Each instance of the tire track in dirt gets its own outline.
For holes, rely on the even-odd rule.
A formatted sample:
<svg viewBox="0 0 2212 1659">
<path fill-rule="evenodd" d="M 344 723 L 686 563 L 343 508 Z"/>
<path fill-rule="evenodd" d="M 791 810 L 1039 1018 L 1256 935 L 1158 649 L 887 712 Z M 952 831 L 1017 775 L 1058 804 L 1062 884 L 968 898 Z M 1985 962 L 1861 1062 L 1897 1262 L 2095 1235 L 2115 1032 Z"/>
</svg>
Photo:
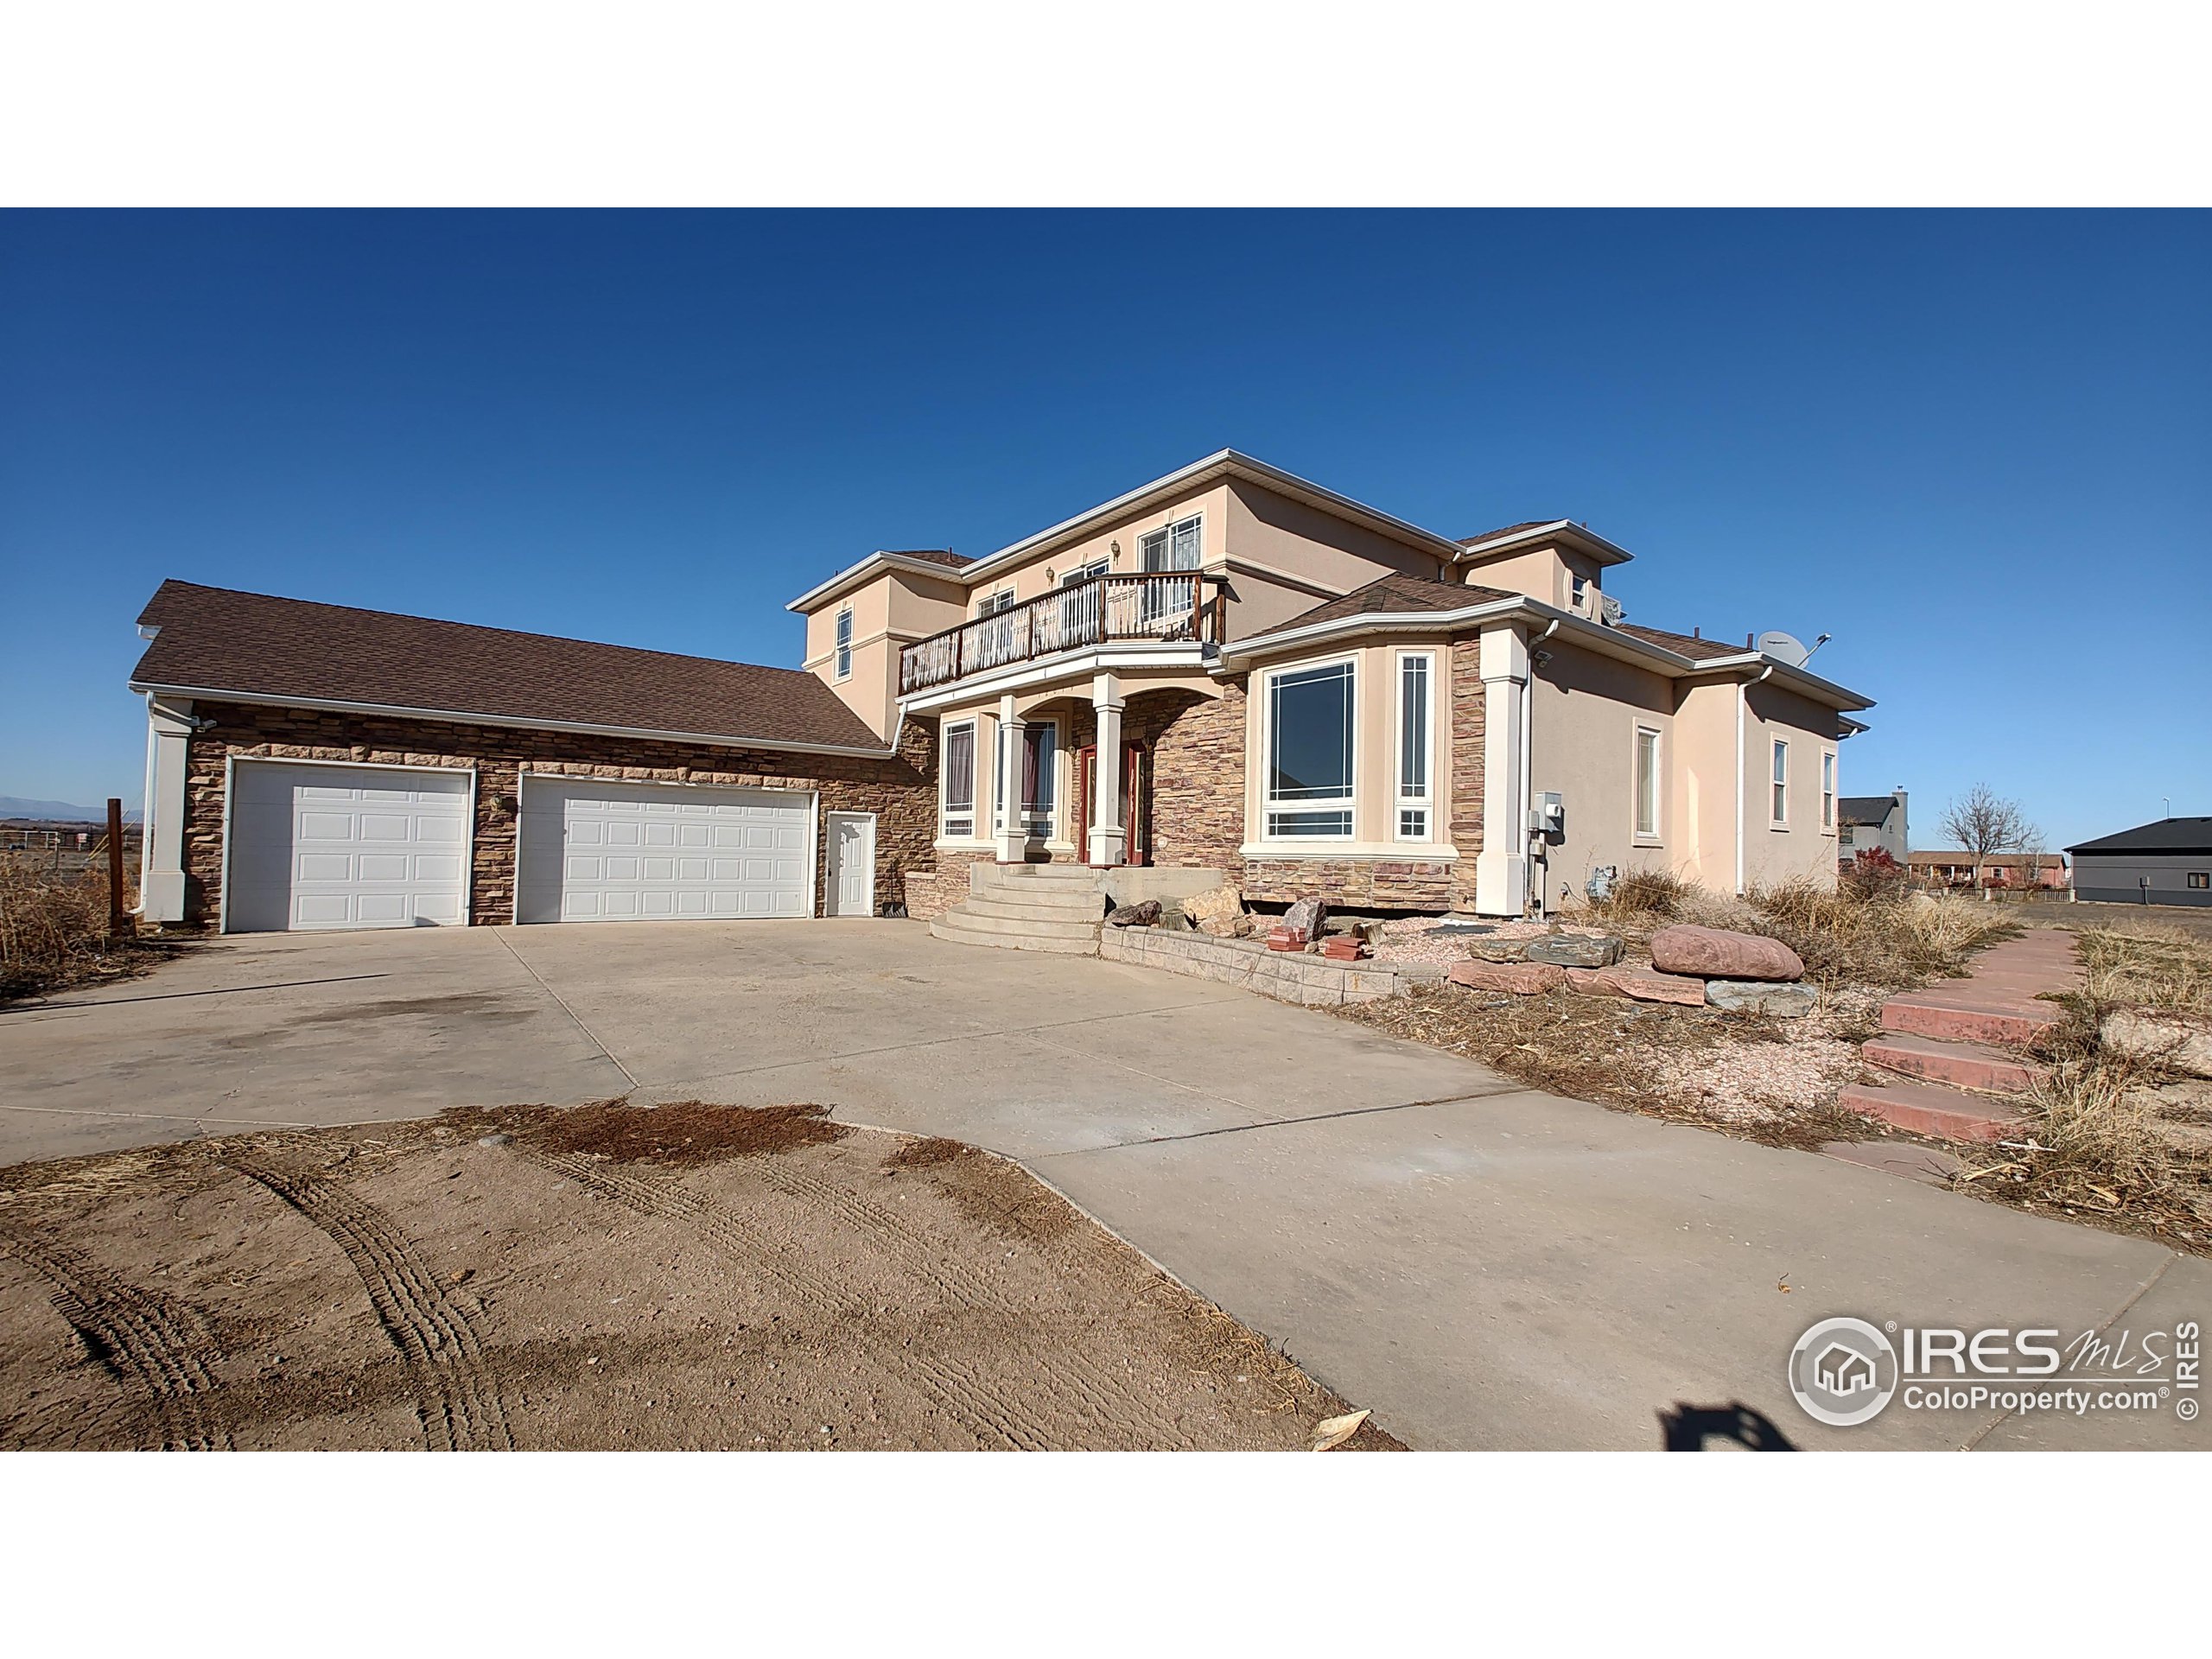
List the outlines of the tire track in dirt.
<svg viewBox="0 0 2212 1659">
<path fill-rule="evenodd" d="M 495 1378 L 486 1363 L 480 1341 L 467 1314 L 448 1295 L 415 1246 L 383 1212 L 348 1189 L 314 1174 L 283 1168 L 260 1160 L 231 1156 L 225 1164 L 269 1190 L 336 1243 L 359 1274 L 385 1332 L 398 1349 L 415 1393 L 429 1450 L 512 1450 L 512 1441 Z"/>
<path fill-rule="evenodd" d="M 867 1322 L 874 1303 L 858 1288 L 801 1258 L 798 1250 L 677 1183 L 619 1170 L 578 1155 L 554 1154 L 520 1146 L 515 1149 L 528 1160 L 644 1216 L 688 1223 L 707 1241 L 728 1253 L 812 1313 L 842 1319 L 871 1358 L 893 1375 L 902 1375 L 935 1406 L 986 1442 L 996 1441 L 1019 1450 L 1049 1450 L 1052 1437 L 1047 1427 L 1020 1405 L 944 1357 L 919 1353 L 883 1341 Z"/>
<path fill-rule="evenodd" d="M 73 1249 L 48 1243 L 10 1225 L 0 1224 L 0 1247 L 52 1285 L 51 1302 L 105 1369 L 151 1407 L 165 1450 L 228 1450 L 232 1441 L 207 1399 L 218 1386 L 207 1364 L 221 1356 L 199 1310 L 116 1277 Z"/>
<path fill-rule="evenodd" d="M 765 1183 L 793 1200 L 817 1205 L 847 1224 L 891 1264 L 951 1298 L 1014 1319 L 1033 1319 L 1033 1313 L 1002 1294 L 997 1287 L 915 1232 L 894 1212 L 867 1198 L 795 1168 L 770 1165 L 760 1172 Z M 1158 1410 L 1157 1404 L 1096 1364 L 1079 1350 L 1060 1344 L 1039 1344 L 1031 1356 L 1047 1389 L 1077 1405 L 1082 1413 L 1122 1428 L 1147 1432 L 1158 1440 L 1179 1446 L 1188 1442 L 1178 1426 Z M 1103 1409 L 1109 1402 L 1118 1411 Z"/>
</svg>

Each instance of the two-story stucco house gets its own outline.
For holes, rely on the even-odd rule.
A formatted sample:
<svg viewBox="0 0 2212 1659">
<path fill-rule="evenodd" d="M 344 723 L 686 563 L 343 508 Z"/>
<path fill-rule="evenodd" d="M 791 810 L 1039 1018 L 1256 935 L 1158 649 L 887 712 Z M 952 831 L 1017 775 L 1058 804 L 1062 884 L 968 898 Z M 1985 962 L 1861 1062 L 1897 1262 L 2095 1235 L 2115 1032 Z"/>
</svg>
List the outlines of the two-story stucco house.
<svg viewBox="0 0 2212 1659">
<path fill-rule="evenodd" d="M 1796 875 L 1834 880 L 1839 854 L 1840 748 L 1869 699 L 1749 647 L 1626 623 L 1605 582 L 1632 556 L 1572 521 L 1541 519 L 1459 540 L 1426 530 L 1240 454 L 1225 450 L 978 559 L 937 550 L 872 553 L 790 602 L 806 622 L 803 670 L 723 663 L 166 583 L 141 618 L 153 641 L 132 680 L 149 707 L 146 912 L 242 928 L 874 912 L 901 904 L 925 918 L 968 906 L 981 869 L 1050 874 L 1095 895 L 1103 871 L 1135 866 L 1234 883 L 1261 904 L 1317 892 L 1351 906 L 1515 916 L 1555 908 L 1603 868 L 1662 868 L 1723 891 Z"/>
</svg>

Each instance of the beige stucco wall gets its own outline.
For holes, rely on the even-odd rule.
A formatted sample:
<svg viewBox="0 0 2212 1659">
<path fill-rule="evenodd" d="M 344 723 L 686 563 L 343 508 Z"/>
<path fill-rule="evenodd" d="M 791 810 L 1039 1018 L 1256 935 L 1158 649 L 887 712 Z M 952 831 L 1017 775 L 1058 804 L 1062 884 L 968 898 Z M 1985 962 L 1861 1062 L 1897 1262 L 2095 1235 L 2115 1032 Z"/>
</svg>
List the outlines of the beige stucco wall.
<svg viewBox="0 0 2212 1659">
<path fill-rule="evenodd" d="M 1734 890 L 1736 835 L 1736 682 L 1709 681 L 1678 685 L 1667 798 L 1671 868 L 1684 880 L 1724 893 Z"/>
<path fill-rule="evenodd" d="M 1218 484 L 1174 497 L 1169 503 L 1107 520 L 1077 541 L 1041 551 L 974 581 L 968 592 L 967 614 L 973 618 L 984 598 L 1011 588 L 1017 602 L 1051 593 L 1068 572 L 1099 559 L 1109 560 L 1111 575 L 1142 574 L 1141 537 L 1198 512 L 1201 518 L 1201 567 L 1217 566 L 1221 562 L 1228 518 L 1228 486 Z"/>
<path fill-rule="evenodd" d="M 1546 544 L 1463 568 L 1465 582 L 1524 594 L 1545 603 L 1573 611 L 1572 578 L 1580 574 L 1589 587 L 1577 613 L 1593 616 L 1597 613 L 1597 597 L 1602 591 L 1603 565 L 1580 550 Z"/>
<path fill-rule="evenodd" d="M 1838 753 L 1837 794 L 1842 792 L 1838 720 L 1836 714 L 1769 682 L 1745 687 L 1745 876 L 1746 886 L 1761 886 L 1805 876 L 1832 886 L 1837 874 L 1838 838 L 1834 825 L 1822 823 L 1821 755 Z M 1778 738 L 1790 743 L 1786 828 L 1770 823 L 1771 743 Z"/>
<path fill-rule="evenodd" d="M 1683 843 L 1666 782 L 1677 764 L 1674 738 L 1675 685 L 1662 675 L 1553 640 L 1538 648 L 1551 654 L 1548 664 L 1532 670 L 1530 700 L 1530 801 L 1549 791 L 1562 796 L 1564 835 L 1536 842 L 1545 855 L 1531 887 L 1541 879 L 1546 908 L 1560 906 L 1562 885 L 1579 899 L 1594 868 L 1608 864 L 1620 870 L 1675 868 Z M 1660 812 L 1657 835 L 1641 838 L 1634 834 L 1634 732 L 1640 724 L 1660 732 Z"/>
<path fill-rule="evenodd" d="M 1337 859 L 1368 856 L 1425 861 L 1449 860 L 1457 852 L 1451 841 L 1452 791 L 1460 785 L 1452 773 L 1452 653 L 1446 639 L 1408 636 L 1370 645 L 1272 661 L 1251 674 L 1246 725 L 1246 857 L 1261 859 Z M 1269 681 L 1274 675 L 1348 660 L 1354 664 L 1354 822 L 1352 840 L 1266 837 L 1266 713 Z M 1415 652 L 1431 657 L 1432 690 L 1428 734 L 1429 833 L 1426 841 L 1397 838 L 1397 721 L 1400 658 Z M 1480 792 L 1478 778 L 1463 785 Z"/>
<path fill-rule="evenodd" d="M 960 622 L 965 611 L 964 589 L 957 580 L 933 578 L 906 571 L 887 571 L 805 615 L 804 668 L 823 680 L 881 736 L 896 728 L 899 656 L 903 645 Z M 851 675 L 841 682 L 835 673 L 836 619 L 849 606 L 855 614 Z"/>
</svg>

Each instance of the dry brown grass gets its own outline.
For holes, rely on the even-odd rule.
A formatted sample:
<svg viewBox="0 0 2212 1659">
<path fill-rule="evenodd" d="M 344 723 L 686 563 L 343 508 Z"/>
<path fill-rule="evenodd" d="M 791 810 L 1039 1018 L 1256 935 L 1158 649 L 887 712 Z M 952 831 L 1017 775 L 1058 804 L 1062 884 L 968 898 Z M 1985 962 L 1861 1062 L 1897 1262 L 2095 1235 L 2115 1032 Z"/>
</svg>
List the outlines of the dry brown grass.
<svg viewBox="0 0 2212 1659">
<path fill-rule="evenodd" d="M 2212 1246 L 2212 1160 L 2182 1149 L 2164 1127 L 2158 1090 L 2176 1077 L 2163 1055 L 2126 1052 L 2101 1040 L 2105 1020 L 2117 1010 L 2136 1008 L 2187 1017 L 2212 1017 L 2212 944 L 2171 927 L 2133 922 L 2081 931 L 2078 941 L 2086 978 L 2082 993 L 2063 999 L 2064 1018 L 2037 1046 L 2051 1073 L 2033 1092 L 2023 1141 L 1967 1151 L 1960 1184 L 1988 1197 L 2033 1208 L 2088 1215 L 2166 1237 L 2202 1253 Z"/>
<path fill-rule="evenodd" d="M 99 863 L 80 872 L 56 873 L 37 859 L 0 854 L 0 1001 L 134 969 L 141 959 L 134 939 L 111 943 L 107 937 L 109 910 L 106 871 Z"/>
<path fill-rule="evenodd" d="M 1897 884 L 1844 883 L 1832 887 L 1804 878 L 1753 890 L 1738 898 L 1712 893 L 1660 872 L 1634 872 L 1623 878 L 1605 906 L 1592 906 L 1592 915 L 1639 945 L 1671 922 L 1691 923 L 1772 938 L 1789 946 L 1805 962 L 1808 977 L 1827 986 L 1857 985 L 1888 989 L 1911 988 L 1962 972 L 1970 955 L 2019 931 L 2018 924 L 1995 907 L 1959 897 L 1908 893 Z"/>
</svg>

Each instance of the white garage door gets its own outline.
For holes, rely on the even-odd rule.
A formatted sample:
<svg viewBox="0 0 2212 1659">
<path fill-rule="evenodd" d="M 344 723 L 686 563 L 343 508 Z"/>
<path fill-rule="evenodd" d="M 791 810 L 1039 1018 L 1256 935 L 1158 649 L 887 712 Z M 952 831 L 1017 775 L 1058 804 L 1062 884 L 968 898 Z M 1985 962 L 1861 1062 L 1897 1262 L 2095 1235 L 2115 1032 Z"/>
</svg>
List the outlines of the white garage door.
<svg viewBox="0 0 2212 1659">
<path fill-rule="evenodd" d="M 517 914 L 520 922 L 806 917 L 812 912 L 810 870 L 812 797 L 789 791 L 667 785 L 626 785 L 595 779 L 527 777 L 522 784 Z"/>
<path fill-rule="evenodd" d="M 468 773 L 240 760 L 232 768 L 225 925 L 232 931 L 330 930 L 461 925 L 465 922 L 470 779 Z"/>
</svg>

